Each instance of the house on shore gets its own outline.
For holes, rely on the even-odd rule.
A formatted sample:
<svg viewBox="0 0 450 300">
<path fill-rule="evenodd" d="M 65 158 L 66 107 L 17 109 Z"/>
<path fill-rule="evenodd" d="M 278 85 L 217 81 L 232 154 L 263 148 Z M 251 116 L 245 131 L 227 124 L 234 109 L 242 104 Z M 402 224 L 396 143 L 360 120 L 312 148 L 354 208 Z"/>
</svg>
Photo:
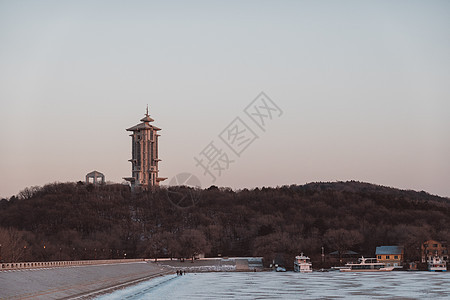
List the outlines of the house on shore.
<svg viewBox="0 0 450 300">
<path fill-rule="evenodd" d="M 448 262 L 448 254 L 447 243 L 441 241 L 441 242 L 434 240 L 428 240 L 423 243 L 421 247 L 422 257 L 422 263 L 424 263 L 432 259 L 432 257 L 436 256 L 440 257 L 444 261 Z"/>
<path fill-rule="evenodd" d="M 378 262 L 381 262 L 386 264 L 387 267 L 392 266 L 395 268 L 402 268 L 403 266 L 404 254 L 404 250 L 403 246 L 378 246 L 380 247 L 376 247 L 376 257 Z"/>
</svg>

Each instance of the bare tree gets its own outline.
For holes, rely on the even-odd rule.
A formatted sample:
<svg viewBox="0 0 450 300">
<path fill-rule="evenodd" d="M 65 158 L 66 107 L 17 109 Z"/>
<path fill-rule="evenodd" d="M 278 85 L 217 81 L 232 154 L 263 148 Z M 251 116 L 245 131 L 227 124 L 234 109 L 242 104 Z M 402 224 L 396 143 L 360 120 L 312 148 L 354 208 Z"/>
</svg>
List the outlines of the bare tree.
<svg viewBox="0 0 450 300">
<path fill-rule="evenodd" d="M 210 246 L 204 234 L 199 230 L 191 229 L 184 231 L 180 238 L 181 248 L 182 246 L 182 253 L 187 257 L 191 257 L 193 261 L 195 256 L 202 253 L 206 253 L 210 251 Z"/>
<path fill-rule="evenodd" d="M 27 187 L 18 193 L 18 198 L 23 200 L 25 199 L 29 199 L 33 197 L 39 190 L 40 188 L 37 186 L 33 186 L 31 187 Z"/>
<path fill-rule="evenodd" d="M 24 241 L 23 237 L 23 233 L 16 229 L 10 228 L 0 228 L 0 261 L 11 262 L 18 262 L 24 260 L 26 251 L 28 246 L 28 244 Z"/>
</svg>

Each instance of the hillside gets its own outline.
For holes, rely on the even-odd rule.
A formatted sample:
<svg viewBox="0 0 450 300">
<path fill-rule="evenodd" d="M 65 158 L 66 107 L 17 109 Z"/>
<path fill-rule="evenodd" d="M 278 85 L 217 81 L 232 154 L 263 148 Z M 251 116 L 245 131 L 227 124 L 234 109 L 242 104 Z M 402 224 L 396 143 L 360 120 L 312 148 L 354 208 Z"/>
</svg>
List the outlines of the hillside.
<svg viewBox="0 0 450 300">
<path fill-rule="evenodd" d="M 34 260 L 58 260 L 153 257 L 189 257 L 199 252 L 212 256 L 264 256 L 267 262 L 282 254 L 288 261 L 302 251 L 314 259 L 319 260 L 322 245 L 327 253 L 336 250 L 353 250 L 365 255 L 373 255 L 377 245 L 404 245 L 407 260 L 419 259 L 420 243 L 427 239 L 450 240 L 450 200 L 423 192 L 408 191 L 352 181 L 348 182 L 318 183 L 236 191 L 226 188 L 211 187 L 203 190 L 196 190 L 185 187 L 163 188 L 148 193 L 132 194 L 127 186 L 119 185 L 96 186 L 79 183 L 50 184 L 43 187 L 27 188 L 16 197 L 0 200 L 0 254 L 3 261 Z"/>
</svg>

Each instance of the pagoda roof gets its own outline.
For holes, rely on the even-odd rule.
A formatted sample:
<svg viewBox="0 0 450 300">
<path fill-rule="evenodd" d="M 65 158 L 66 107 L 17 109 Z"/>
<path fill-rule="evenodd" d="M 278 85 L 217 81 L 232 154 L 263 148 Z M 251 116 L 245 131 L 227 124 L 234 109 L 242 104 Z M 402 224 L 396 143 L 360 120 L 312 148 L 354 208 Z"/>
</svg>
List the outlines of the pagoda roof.
<svg viewBox="0 0 450 300">
<path fill-rule="evenodd" d="M 146 123 L 142 123 L 138 124 L 134 126 L 127 129 L 125 130 L 130 131 L 136 131 L 145 129 L 149 129 L 153 128 L 153 126 Z"/>
<path fill-rule="evenodd" d="M 153 119 L 147 114 L 146 114 L 144 118 L 139 121 L 146 122 L 152 122 L 155 120 Z"/>
<path fill-rule="evenodd" d="M 141 123 L 127 129 L 125 130 L 128 131 L 136 131 L 143 130 L 152 129 L 156 131 L 162 130 L 161 129 L 155 126 L 145 123 Z"/>
</svg>

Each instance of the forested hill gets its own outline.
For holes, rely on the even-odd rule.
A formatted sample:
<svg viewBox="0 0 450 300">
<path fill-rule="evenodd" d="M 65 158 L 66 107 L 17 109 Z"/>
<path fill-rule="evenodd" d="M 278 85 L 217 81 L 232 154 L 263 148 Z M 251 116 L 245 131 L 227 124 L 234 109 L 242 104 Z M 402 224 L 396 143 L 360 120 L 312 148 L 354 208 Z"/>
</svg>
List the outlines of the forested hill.
<svg viewBox="0 0 450 300">
<path fill-rule="evenodd" d="M 315 260 L 319 259 L 322 246 L 327 253 L 337 250 L 351 250 L 373 257 L 376 245 L 404 245 L 407 259 L 419 259 L 420 244 L 427 239 L 450 240 L 450 200 L 423 192 L 407 191 L 352 181 L 348 182 L 318 183 L 236 191 L 226 188 L 211 187 L 202 191 L 185 187 L 163 188 L 133 195 L 127 186 L 117 185 L 96 186 L 79 183 L 50 184 L 43 187 L 26 188 L 18 196 L 0 200 L 0 227 L 1 261 L 34 260 L 60 260 L 153 257 L 189 257 L 197 253 L 205 253 L 209 256 L 264 256 L 267 262 L 278 256 L 283 256 L 289 262 L 302 251 Z"/>
</svg>

